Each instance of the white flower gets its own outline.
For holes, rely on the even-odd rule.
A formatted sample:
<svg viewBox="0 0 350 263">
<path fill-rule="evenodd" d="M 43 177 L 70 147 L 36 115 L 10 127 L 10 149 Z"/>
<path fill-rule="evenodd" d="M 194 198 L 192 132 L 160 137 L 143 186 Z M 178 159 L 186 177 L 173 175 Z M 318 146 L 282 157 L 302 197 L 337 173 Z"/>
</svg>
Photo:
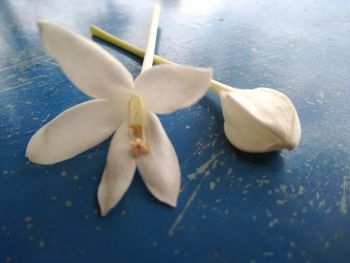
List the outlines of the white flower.
<svg viewBox="0 0 350 263">
<path fill-rule="evenodd" d="M 301 134 L 301 126 L 297 112 L 292 102 L 287 96 L 280 92 L 270 88 L 259 88 L 248 90 L 236 89 L 223 85 L 221 86 L 225 87 L 218 92 L 221 100 L 224 119 L 224 131 L 228 139 L 234 146 L 243 151 L 257 153 L 268 152 L 285 148 L 291 150 L 296 148 L 300 142 Z"/>
<path fill-rule="evenodd" d="M 26 155 L 31 161 L 41 164 L 51 164 L 71 158 L 84 151 L 102 142 L 116 131 L 111 142 L 106 165 L 98 191 L 98 198 L 102 215 L 106 215 L 119 201 L 127 190 L 132 180 L 137 167 L 147 187 L 157 199 L 171 206 L 176 206 L 180 185 L 180 170 L 178 161 L 175 151 L 158 118 L 153 112 L 163 114 L 172 112 L 190 106 L 198 101 L 207 91 L 212 73 L 211 70 L 172 65 L 155 66 L 145 71 L 133 81 L 131 74 L 126 70 L 122 64 L 94 43 L 54 23 L 43 21 L 38 23 L 41 37 L 44 46 L 48 53 L 58 62 L 69 79 L 82 91 L 94 99 L 75 106 L 65 111 L 37 131 L 31 139 L 27 147 Z"/>
<path fill-rule="evenodd" d="M 240 150 L 255 153 L 267 152 L 286 148 L 291 150 L 296 148 L 300 142 L 301 134 L 301 128 L 299 118 L 296 110 L 290 99 L 282 93 L 270 88 L 259 88 L 248 90 L 234 88 L 219 82 L 215 80 L 211 80 L 211 89 L 220 96 L 224 118 L 224 132 L 231 143 Z M 141 56 L 145 52 L 139 48 L 104 31 L 96 26 L 92 26 L 90 30 L 94 36 L 119 47 L 137 56 Z M 166 63 L 174 64 L 175 63 L 158 56 L 154 56 L 154 62 L 159 64 Z"/>
</svg>

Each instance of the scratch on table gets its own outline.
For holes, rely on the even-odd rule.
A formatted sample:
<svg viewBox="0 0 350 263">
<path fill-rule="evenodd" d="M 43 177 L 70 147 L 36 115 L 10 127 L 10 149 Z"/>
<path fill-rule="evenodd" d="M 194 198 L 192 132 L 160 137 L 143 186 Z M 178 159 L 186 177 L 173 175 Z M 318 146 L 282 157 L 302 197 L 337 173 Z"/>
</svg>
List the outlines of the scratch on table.
<svg viewBox="0 0 350 263">
<path fill-rule="evenodd" d="M 51 116 L 51 115 L 49 112 L 41 121 L 41 125 L 42 125 L 47 122 L 47 121 Z"/>
<path fill-rule="evenodd" d="M 339 210 L 342 214 L 346 214 L 348 211 L 347 197 L 347 193 L 350 187 L 350 176 L 344 176 L 343 178 L 343 182 L 341 186 L 342 190 L 342 195 L 341 197 Z"/>
<path fill-rule="evenodd" d="M 31 81 L 27 81 L 29 82 L 21 83 L 19 84 L 14 86 L 10 86 L 3 88 L 0 90 L 0 94 L 10 92 L 11 90 L 11 92 L 16 89 L 20 89 L 21 88 L 32 84 L 32 82 Z"/>
<path fill-rule="evenodd" d="M 212 144 L 210 143 L 205 143 L 205 140 L 202 138 L 198 140 L 196 144 L 196 150 L 183 162 L 183 166 L 184 165 L 189 162 L 190 162 L 193 157 L 194 156 L 199 155 Z M 214 141 L 216 142 L 216 138 Z"/>
<path fill-rule="evenodd" d="M 219 155 L 224 153 L 223 149 L 220 152 L 212 154 L 208 161 L 206 162 L 196 169 L 196 172 L 191 174 L 195 177 L 200 174 L 204 174 L 200 180 L 192 193 L 190 197 L 187 201 L 184 207 L 181 212 L 177 215 L 175 220 L 171 226 L 168 232 L 169 235 L 172 236 L 174 235 L 177 227 L 180 223 L 181 222 L 190 206 L 195 199 L 205 179 L 211 173 L 205 173 L 211 163 L 214 162 Z"/>
<path fill-rule="evenodd" d="M 187 176 L 189 180 L 185 183 L 181 189 L 181 192 L 183 192 L 187 186 L 188 186 L 191 181 L 195 180 L 198 175 L 203 174 L 208 169 L 209 165 L 211 165 L 216 159 L 220 154 L 224 153 L 224 151 L 222 150 L 218 153 L 216 153 L 212 154 L 208 161 L 203 164 L 199 167 L 197 168 L 195 172 L 187 175 Z"/>
</svg>

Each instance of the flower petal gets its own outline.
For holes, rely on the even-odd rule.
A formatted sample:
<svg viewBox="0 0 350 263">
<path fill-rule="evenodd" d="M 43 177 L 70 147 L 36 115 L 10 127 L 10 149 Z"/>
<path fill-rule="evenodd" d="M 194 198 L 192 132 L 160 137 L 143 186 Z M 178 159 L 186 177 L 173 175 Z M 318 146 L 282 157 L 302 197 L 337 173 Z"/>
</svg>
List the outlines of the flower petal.
<svg viewBox="0 0 350 263">
<path fill-rule="evenodd" d="M 152 113 L 148 113 L 147 118 L 146 134 L 150 149 L 149 154 L 140 155 L 136 160 L 137 167 L 146 185 L 153 195 L 159 200 L 175 208 L 180 188 L 180 182 L 181 178 L 180 173 L 180 169 L 176 153 L 172 145 L 157 116 Z"/>
<path fill-rule="evenodd" d="M 98 191 L 98 199 L 101 211 L 101 215 L 104 216 L 118 203 L 129 187 L 132 181 L 136 167 L 135 159 L 131 156 L 130 146 L 128 136 L 128 122 L 123 122 L 116 133 L 111 143 L 106 165 Z"/>
<path fill-rule="evenodd" d="M 28 144 L 26 152 L 26 156 L 33 162 L 41 164 L 50 164 L 62 161 L 70 158 L 98 144 L 110 136 L 117 128 L 121 121 L 115 113 L 115 107 L 110 101 L 98 99 L 85 102 L 77 105 L 65 111 L 37 131 L 33 136 Z"/>
<path fill-rule="evenodd" d="M 91 97 L 100 98 L 106 98 L 122 90 L 122 88 L 133 88 L 133 79 L 131 75 L 122 64 L 99 46 L 85 38 L 76 34 L 60 25 L 46 21 L 39 21 L 38 25 L 43 45 L 49 54 L 61 65 L 62 69 L 71 81 L 82 91 Z"/>
<path fill-rule="evenodd" d="M 162 114 L 172 112 L 179 109 L 189 107 L 198 101 L 208 90 L 212 73 L 212 69 L 207 69 L 176 65 L 159 65 L 151 68 L 135 79 L 135 88 L 142 97 L 148 110 Z"/>
</svg>

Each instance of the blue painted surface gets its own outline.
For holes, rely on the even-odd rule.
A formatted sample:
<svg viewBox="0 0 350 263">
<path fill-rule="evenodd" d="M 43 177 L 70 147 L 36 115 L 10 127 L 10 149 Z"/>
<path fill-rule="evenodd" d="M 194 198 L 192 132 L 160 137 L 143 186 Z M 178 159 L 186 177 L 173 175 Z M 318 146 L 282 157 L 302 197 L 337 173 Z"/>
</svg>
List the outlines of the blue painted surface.
<svg viewBox="0 0 350 263">
<path fill-rule="evenodd" d="M 160 118 L 177 151 L 182 171 L 182 189 L 177 208 L 171 209 L 153 199 L 138 175 L 120 204 L 105 218 L 99 217 L 96 193 L 108 149 L 108 141 L 70 160 L 52 166 L 41 166 L 30 163 L 24 156 L 26 144 L 35 131 L 63 110 L 88 99 L 67 80 L 56 63 L 41 50 L 35 23 L 37 19 L 46 18 L 66 25 L 89 38 L 89 25 L 94 24 L 139 46 L 145 46 L 151 12 L 152 1 L 49 1 L 0 1 L 0 262 L 267 262 L 349 262 L 350 252 L 350 112 L 349 108 L 350 62 L 350 4 L 345 0 L 285 1 L 162 1 L 158 54 L 180 63 L 214 68 L 216 79 L 233 86 L 252 88 L 259 86 L 274 87 L 290 96 L 299 112 L 303 128 L 302 142 L 298 150 L 259 155 L 241 153 L 229 144 L 223 133 L 223 121 L 219 101 L 215 94 L 209 93 L 196 106 Z M 135 77 L 140 71 L 140 61 L 114 48 L 99 42 L 105 48 L 124 63 Z"/>
</svg>

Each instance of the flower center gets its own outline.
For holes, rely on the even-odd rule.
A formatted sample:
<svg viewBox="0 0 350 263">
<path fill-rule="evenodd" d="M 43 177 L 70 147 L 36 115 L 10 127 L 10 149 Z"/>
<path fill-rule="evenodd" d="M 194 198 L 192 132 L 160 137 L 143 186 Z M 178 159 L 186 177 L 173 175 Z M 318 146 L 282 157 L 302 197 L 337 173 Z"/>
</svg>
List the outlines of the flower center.
<svg viewBox="0 0 350 263">
<path fill-rule="evenodd" d="M 150 148 L 147 142 L 146 137 L 145 129 L 146 121 L 146 114 L 143 102 L 140 96 L 136 95 L 132 95 L 129 101 L 129 135 L 131 148 L 131 152 L 134 158 L 138 157 L 142 154 L 146 154 L 149 152 Z"/>
</svg>

